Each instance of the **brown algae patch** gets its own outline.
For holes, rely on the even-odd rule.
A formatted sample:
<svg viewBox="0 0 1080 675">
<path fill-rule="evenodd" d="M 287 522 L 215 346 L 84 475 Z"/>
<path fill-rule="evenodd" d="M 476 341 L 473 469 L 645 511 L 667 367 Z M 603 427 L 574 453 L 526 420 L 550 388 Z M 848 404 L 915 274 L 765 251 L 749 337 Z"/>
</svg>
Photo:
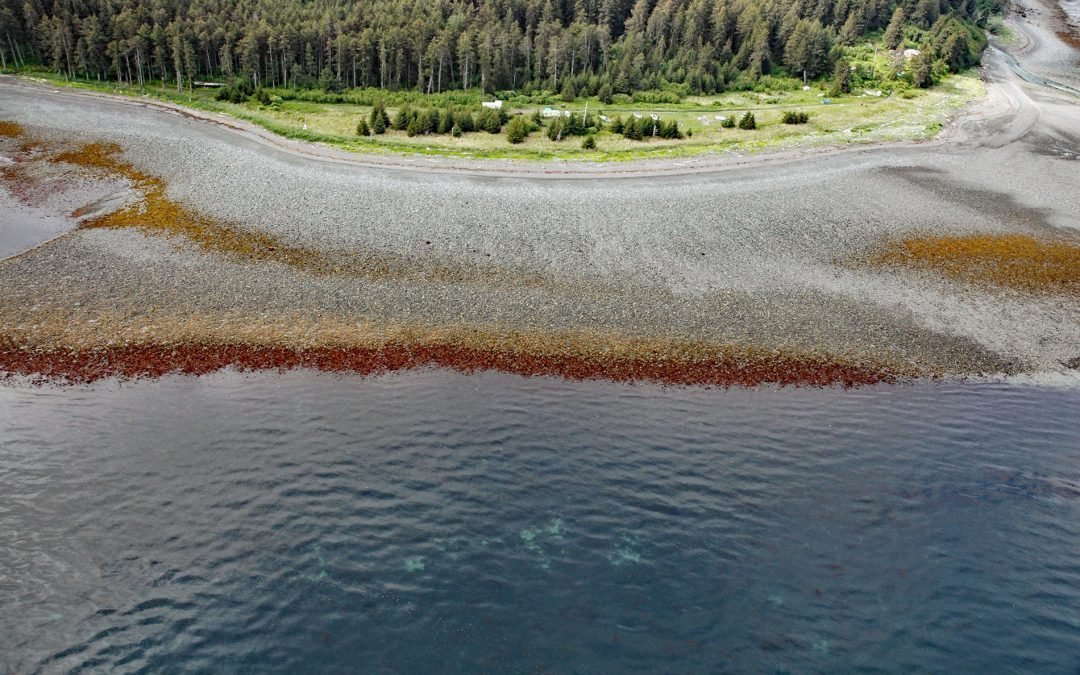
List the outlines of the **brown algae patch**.
<svg viewBox="0 0 1080 675">
<path fill-rule="evenodd" d="M 51 161 L 87 168 L 126 179 L 142 197 L 139 201 L 109 213 L 84 221 L 81 228 L 138 229 L 146 233 L 186 238 L 207 252 L 230 255 L 249 261 L 285 264 L 315 274 L 352 276 L 377 280 L 412 280 L 434 282 L 507 282 L 527 286 L 541 285 L 545 281 L 521 270 L 502 269 L 480 264 L 464 264 L 434 259 L 431 253 L 426 260 L 417 260 L 404 255 L 370 251 L 356 252 L 323 252 L 287 244 L 272 236 L 221 223 L 213 218 L 194 212 L 166 196 L 166 185 L 161 179 L 147 174 L 120 160 L 121 146 L 109 143 L 90 143 L 76 150 L 63 152 L 54 156 Z M 78 209 L 71 216 L 83 217 L 88 209 Z"/>
<path fill-rule="evenodd" d="M 0 137 L 11 138 L 18 138 L 23 136 L 24 132 L 22 125 L 11 121 L 0 120 Z"/>
<path fill-rule="evenodd" d="M 748 387 L 764 384 L 807 386 L 861 386 L 921 376 L 914 370 L 900 371 L 816 354 L 730 346 L 707 346 L 688 344 L 640 344 L 615 342 L 597 350 L 596 343 L 567 344 L 565 336 L 530 334 L 485 334 L 472 331 L 451 336 L 445 329 L 409 340 L 398 334 L 347 342 L 307 345 L 285 342 L 209 340 L 159 343 L 146 341 L 79 347 L 29 347 L 0 336 L 0 382 L 6 376 L 24 376 L 57 383 L 86 383 L 109 377 L 135 379 L 175 374 L 202 375 L 226 368 L 249 371 L 303 368 L 368 376 L 421 368 L 443 368 L 465 373 L 495 371 L 527 377 L 544 376 L 578 381 L 601 379 L 618 382 L 647 382 L 668 385 Z"/>
<path fill-rule="evenodd" d="M 466 372 L 494 371 L 525 376 L 547 376 L 575 380 L 598 380 L 708 386 L 753 386 L 764 384 L 819 386 L 854 386 L 943 375 L 947 373 L 924 369 L 904 360 L 804 349 L 792 346 L 767 347 L 735 342 L 706 342 L 677 338 L 660 338 L 591 330 L 514 329 L 492 324 L 432 324 L 386 321 L 351 321 L 329 316 L 310 317 L 295 313 L 268 316 L 242 312 L 202 312 L 178 315 L 167 312 L 106 309 L 89 312 L 67 308 L 54 309 L 0 308 L 0 381 L 13 374 L 55 382 L 88 382 L 107 377 L 133 378 L 156 377 L 171 373 L 199 375 L 230 367 L 239 370 L 280 370 L 298 368 L 363 375 L 432 367 Z"/>
<path fill-rule="evenodd" d="M 1080 292 L 1080 246 L 1065 241 L 1041 240 L 1027 234 L 984 234 L 964 236 L 921 236 L 886 245 L 885 250 L 869 259 L 870 264 L 900 266 L 936 271 L 960 281 L 1040 294 L 1070 294 Z"/>
<path fill-rule="evenodd" d="M 53 157 L 52 161 L 100 170 L 111 175 L 125 177 L 142 196 L 141 200 L 112 212 L 83 222 L 81 228 L 139 229 L 151 233 L 185 237 L 204 250 L 211 252 L 232 254 L 256 261 L 271 261 L 297 266 L 308 266 L 317 257 L 316 253 L 301 248 L 288 246 L 269 236 L 224 226 L 207 217 L 195 213 L 165 195 L 166 187 L 162 180 L 144 173 L 117 158 L 122 149 L 116 144 L 92 143 L 73 151 L 63 152 Z"/>
</svg>

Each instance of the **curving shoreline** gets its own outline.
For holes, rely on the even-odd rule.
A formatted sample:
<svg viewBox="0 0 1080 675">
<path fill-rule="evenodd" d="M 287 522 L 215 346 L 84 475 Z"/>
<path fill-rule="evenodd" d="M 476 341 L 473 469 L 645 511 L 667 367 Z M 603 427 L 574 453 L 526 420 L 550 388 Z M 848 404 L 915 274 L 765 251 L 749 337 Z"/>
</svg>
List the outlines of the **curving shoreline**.
<svg viewBox="0 0 1080 675">
<path fill-rule="evenodd" d="M 624 178 L 635 179 L 721 172 L 762 165 L 773 165 L 810 158 L 860 153 L 873 150 L 939 146 L 948 143 L 966 121 L 980 114 L 981 103 L 975 102 L 967 105 L 933 138 L 924 140 L 874 141 L 804 147 L 796 149 L 769 148 L 751 153 L 729 151 L 674 158 L 659 158 L 601 162 L 581 159 L 548 160 L 544 159 L 469 159 L 394 152 L 368 153 L 346 151 L 323 144 L 289 139 L 248 121 L 220 113 L 213 113 L 148 97 L 141 98 L 72 87 L 59 88 L 47 81 L 0 75 L 0 84 L 16 89 L 45 92 L 77 101 L 106 101 L 121 106 L 167 114 L 217 127 L 288 155 L 315 161 L 393 172 L 560 180 L 592 177 L 607 179 Z"/>
<path fill-rule="evenodd" d="M 632 175 L 521 175 L 432 170 L 397 171 L 305 146 L 311 158 L 245 133 L 132 103 L 0 82 L 0 119 L 21 124 L 21 133 L 0 137 L 0 154 L 8 158 L 0 185 L 26 209 L 68 219 L 76 231 L 0 264 L 0 372 L 73 381 L 234 368 L 313 367 L 366 374 L 422 366 L 677 384 L 862 384 L 903 379 L 1062 370 L 1080 356 L 1080 198 L 1073 189 L 1070 127 L 1080 116 L 1075 101 L 1031 90 L 991 55 L 987 68 L 992 95 L 962 120 L 949 140 L 734 163 L 720 161 L 686 174 L 681 167 L 634 166 Z M 907 246 L 906 256 L 886 256 L 897 245 Z"/>
</svg>

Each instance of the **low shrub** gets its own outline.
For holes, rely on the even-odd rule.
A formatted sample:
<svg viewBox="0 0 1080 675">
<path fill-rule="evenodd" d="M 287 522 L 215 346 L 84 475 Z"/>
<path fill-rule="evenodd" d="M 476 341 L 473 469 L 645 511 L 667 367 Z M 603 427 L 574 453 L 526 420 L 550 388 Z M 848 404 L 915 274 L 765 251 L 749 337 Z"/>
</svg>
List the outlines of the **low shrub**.
<svg viewBox="0 0 1080 675">
<path fill-rule="evenodd" d="M 665 104 L 676 104 L 681 102 L 682 98 L 678 92 L 667 90 L 649 90 L 647 91 L 637 91 L 632 94 L 632 101 L 636 103 Z"/>
<path fill-rule="evenodd" d="M 515 115 L 507 125 L 506 129 L 509 142 L 513 144 L 518 144 L 524 141 L 532 130 L 532 126 L 526 117 L 519 115 Z"/>
<path fill-rule="evenodd" d="M 245 103 L 248 99 L 254 95 L 255 91 L 254 87 L 250 80 L 244 78 L 239 79 L 235 79 L 223 87 L 219 89 L 216 95 L 216 99 L 220 101 L 225 101 L 238 104 Z"/>
<path fill-rule="evenodd" d="M 805 111 L 783 111 L 781 117 L 782 123 L 790 125 L 800 125 L 808 122 L 809 116 Z"/>
<path fill-rule="evenodd" d="M 611 124 L 611 130 L 615 133 L 620 133 L 626 138 L 632 140 L 641 140 L 654 137 L 666 139 L 683 139 L 683 134 L 680 130 L 676 121 L 659 119 L 654 120 L 650 117 L 631 117 L 624 119 L 616 117 Z"/>
<path fill-rule="evenodd" d="M 560 141 L 567 137 L 574 136 L 583 136 L 588 134 L 596 128 L 594 119 L 592 115 L 588 115 L 586 119 L 576 113 L 569 116 L 560 116 L 553 119 L 549 122 L 546 131 L 548 138 L 553 141 Z"/>
</svg>

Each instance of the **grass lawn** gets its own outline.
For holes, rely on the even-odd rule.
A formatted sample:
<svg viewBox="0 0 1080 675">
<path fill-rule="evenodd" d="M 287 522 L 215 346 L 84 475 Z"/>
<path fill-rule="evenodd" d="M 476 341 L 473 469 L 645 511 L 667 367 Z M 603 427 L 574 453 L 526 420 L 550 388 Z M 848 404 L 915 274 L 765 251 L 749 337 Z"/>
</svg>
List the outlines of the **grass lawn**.
<svg viewBox="0 0 1080 675">
<path fill-rule="evenodd" d="M 510 145 L 504 133 L 472 132 L 457 138 L 446 135 L 408 137 L 403 131 L 390 131 L 380 136 L 358 138 L 355 124 L 371 112 L 368 106 L 287 100 L 268 107 L 253 102 L 238 104 L 216 101 L 214 89 L 178 92 L 172 87 L 118 87 L 114 84 L 68 82 L 48 73 L 32 73 L 52 84 L 86 88 L 126 95 L 152 97 L 245 120 L 284 136 L 312 141 L 359 152 L 398 152 L 471 158 L 572 159 L 595 161 L 617 161 L 656 157 L 679 157 L 722 152 L 750 153 L 766 149 L 807 147 L 853 143 L 927 139 L 937 134 L 953 114 L 965 104 L 985 94 L 982 83 L 974 72 L 950 76 L 932 89 L 877 96 L 860 92 L 829 100 L 820 88 L 773 93 L 733 92 L 704 97 L 690 97 L 677 104 L 624 103 L 604 106 L 595 99 L 551 106 L 582 113 L 588 105 L 589 112 L 607 115 L 655 114 L 678 121 L 682 132 L 693 132 L 686 139 L 633 141 L 603 130 L 596 136 L 597 150 L 582 150 L 580 137 L 553 143 L 543 132 L 534 132 L 520 145 Z M 751 131 L 721 128 L 718 116 L 738 116 L 753 110 L 759 128 Z M 809 124 L 784 126 L 779 119 L 784 110 L 800 110 L 809 113 Z M 511 111 L 532 114 L 535 106 Z M 391 118 L 397 110 L 388 108 Z"/>
</svg>

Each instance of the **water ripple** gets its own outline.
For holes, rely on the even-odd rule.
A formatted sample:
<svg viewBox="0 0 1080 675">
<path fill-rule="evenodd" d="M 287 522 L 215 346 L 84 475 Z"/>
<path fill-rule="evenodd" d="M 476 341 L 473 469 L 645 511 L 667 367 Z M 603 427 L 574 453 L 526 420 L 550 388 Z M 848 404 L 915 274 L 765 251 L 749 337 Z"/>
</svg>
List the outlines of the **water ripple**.
<svg viewBox="0 0 1080 675">
<path fill-rule="evenodd" d="M 955 670 L 1076 671 L 1080 649 L 1080 436 L 1077 391 L 1003 382 L 814 390 L 776 389 L 718 391 L 429 372 L 363 379 L 296 372 L 250 376 L 233 373 L 71 389 L 0 387 L 0 595 L 9 600 L 0 616 L 0 672 L 208 670 L 335 672 L 361 666 L 368 672 L 942 671 Z"/>
</svg>

